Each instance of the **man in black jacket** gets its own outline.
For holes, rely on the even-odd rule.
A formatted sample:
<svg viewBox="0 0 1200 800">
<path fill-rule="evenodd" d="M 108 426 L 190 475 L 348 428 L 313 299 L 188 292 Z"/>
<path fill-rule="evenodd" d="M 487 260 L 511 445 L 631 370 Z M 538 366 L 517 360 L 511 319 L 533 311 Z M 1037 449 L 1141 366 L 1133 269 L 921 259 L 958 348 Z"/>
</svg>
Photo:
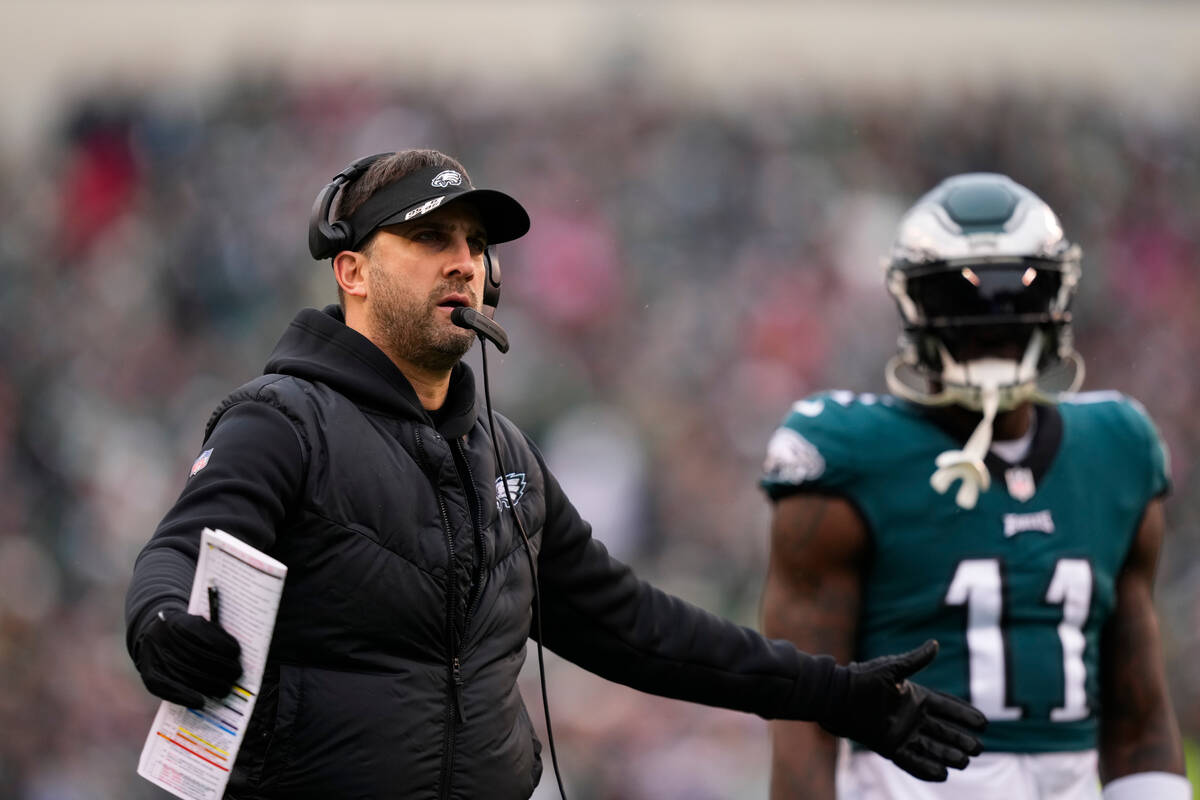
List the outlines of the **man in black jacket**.
<svg viewBox="0 0 1200 800">
<path fill-rule="evenodd" d="M 985 722 L 974 708 L 906 681 L 937 652 L 933 642 L 907 654 L 843 667 L 709 614 L 640 581 L 593 538 L 534 446 L 513 423 L 497 415 L 493 432 L 463 356 L 475 340 L 454 309 L 494 307 L 499 280 L 488 247 L 523 236 L 530 224 L 524 209 L 507 194 L 473 188 L 462 165 L 437 151 L 413 150 L 360 160 L 342 173 L 319 196 L 309 236 L 314 257 L 331 257 L 341 305 L 299 312 L 258 377 L 227 396 L 209 419 L 201 454 L 180 497 L 137 560 L 127 600 L 127 643 L 148 690 L 188 707 L 227 693 L 240 672 L 238 644 L 217 625 L 185 611 L 203 527 L 226 530 L 288 565 L 289 570 L 259 697 L 229 783 L 229 798 L 528 798 L 541 776 L 540 748 L 516 685 L 529 636 L 585 669 L 642 691 L 784 719 L 815 720 L 836 734 L 856 739 L 926 780 L 944 780 L 947 766 L 962 769 L 979 748 L 974 734 Z M 540 593 L 541 625 L 534 625 L 535 592 Z"/>
</svg>

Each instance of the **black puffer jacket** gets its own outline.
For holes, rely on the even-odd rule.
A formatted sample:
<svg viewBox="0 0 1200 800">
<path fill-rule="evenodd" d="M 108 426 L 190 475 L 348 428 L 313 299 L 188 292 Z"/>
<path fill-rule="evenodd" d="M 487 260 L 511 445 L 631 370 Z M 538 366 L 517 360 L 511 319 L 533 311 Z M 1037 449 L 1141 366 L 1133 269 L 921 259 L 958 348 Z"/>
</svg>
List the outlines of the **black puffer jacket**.
<svg viewBox="0 0 1200 800">
<path fill-rule="evenodd" d="M 531 627 L 534 584 L 513 515 L 519 515 L 531 540 L 541 582 L 545 646 L 588 670 L 644 691 L 776 717 L 813 718 L 829 704 L 832 660 L 809 657 L 657 591 L 612 559 L 568 501 L 535 448 L 509 420 L 497 417 L 499 444 L 515 504 L 511 508 L 499 488 L 491 438 L 469 368 L 459 364 L 435 424 L 398 368 L 368 340 L 344 325 L 337 307 L 300 312 L 276 348 L 262 376 L 232 393 L 212 415 L 202 449 L 212 451 L 138 558 L 126 605 L 130 648 L 159 606 L 187 600 L 202 527 L 223 528 L 289 565 L 262 691 L 230 782 L 229 797 L 339 800 L 399 798 L 528 798 L 541 776 L 540 749 L 516 685 Z"/>
</svg>

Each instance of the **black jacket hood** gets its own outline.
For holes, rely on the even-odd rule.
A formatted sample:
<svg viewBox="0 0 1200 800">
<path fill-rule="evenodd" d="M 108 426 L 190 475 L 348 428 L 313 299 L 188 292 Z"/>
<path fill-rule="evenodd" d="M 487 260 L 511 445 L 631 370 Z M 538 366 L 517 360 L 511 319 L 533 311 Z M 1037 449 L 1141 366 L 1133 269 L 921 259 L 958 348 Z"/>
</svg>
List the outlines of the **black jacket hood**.
<svg viewBox="0 0 1200 800">
<path fill-rule="evenodd" d="M 343 311 L 339 305 L 330 305 L 321 310 L 306 307 L 297 314 L 273 350 L 264 369 L 264 374 L 283 374 L 326 385 L 360 405 L 388 415 L 434 424 L 432 418 L 423 408 L 411 384 L 390 358 L 366 337 L 345 324 Z M 443 435 L 454 438 L 467 434 L 476 419 L 476 397 L 473 373 L 467 365 L 460 362 L 453 368 L 448 393 L 436 426 Z"/>
</svg>

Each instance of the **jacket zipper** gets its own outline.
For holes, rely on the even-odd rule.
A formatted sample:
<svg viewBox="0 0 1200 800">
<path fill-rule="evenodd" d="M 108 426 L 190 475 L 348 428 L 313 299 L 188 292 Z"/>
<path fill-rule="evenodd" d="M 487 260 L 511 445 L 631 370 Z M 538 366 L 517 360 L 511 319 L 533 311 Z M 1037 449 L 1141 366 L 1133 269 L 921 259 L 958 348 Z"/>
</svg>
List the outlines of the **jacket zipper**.
<svg viewBox="0 0 1200 800">
<path fill-rule="evenodd" d="M 452 655 L 448 664 L 449 675 L 442 768 L 440 779 L 439 796 L 444 799 L 449 797 L 451 777 L 454 763 L 455 731 L 455 709 L 459 719 L 465 721 L 462 706 L 462 680 L 453 620 L 457 595 L 457 577 L 455 567 L 455 550 L 448 514 L 443 496 L 436 482 L 429 478 L 437 499 L 447 546 L 448 561 L 447 570 L 447 599 L 446 618 L 447 652 Z M 419 455 L 426 466 L 430 468 L 419 428 L 414 428 L 414 434 Z"/>
</svg>

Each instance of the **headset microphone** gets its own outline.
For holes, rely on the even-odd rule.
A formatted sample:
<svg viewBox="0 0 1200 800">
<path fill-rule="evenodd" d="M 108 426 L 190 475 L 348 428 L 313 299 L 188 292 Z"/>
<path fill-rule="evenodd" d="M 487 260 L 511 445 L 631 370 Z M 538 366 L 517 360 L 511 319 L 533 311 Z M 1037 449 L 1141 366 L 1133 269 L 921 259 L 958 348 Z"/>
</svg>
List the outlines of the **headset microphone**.
<svg viewBox="0 0 1200 800">
<path fill-rule="evenodd" d="M 508 336 L 502 327 L 487 316 L 467 307 L 457 307 L 451 311 L 451 322 L 457 326 L 476 332 L 481 338 L 480 345 L 485 405 L 494 456 L 500 477 L 497 481 L 503 488 L 507 502 L 523 541 L 525 554 L 533 581 L 533 605 L 541 695 L 545 717 L 548 744 L 555 777 L 562 800 L 567 800 L 561 776 L 554 739 L 546 684 L 541 609 L 542 594 L 531 543 L 528 534 L 517 510 L 501 455 L 494 414 L 492 407 L 486 345 L 483 340 L 491 341 L 502 353 L 509 350 Z M 493 312 L 499 289 L 498 279 L 493 286 L 490 280 L 484 294 L 484 312 Z M 489 269 L 489 277 L 499 274 Z"/>
<path fill-rule="evenodd" d="M 498 323 L 469 307 L 456 307 L 451 312 L 451 320 L 456 326 L 473 331 L 492 342 L 501 353 L 507 353 L 509 349 L 508 335 Z"/>
</svg>

